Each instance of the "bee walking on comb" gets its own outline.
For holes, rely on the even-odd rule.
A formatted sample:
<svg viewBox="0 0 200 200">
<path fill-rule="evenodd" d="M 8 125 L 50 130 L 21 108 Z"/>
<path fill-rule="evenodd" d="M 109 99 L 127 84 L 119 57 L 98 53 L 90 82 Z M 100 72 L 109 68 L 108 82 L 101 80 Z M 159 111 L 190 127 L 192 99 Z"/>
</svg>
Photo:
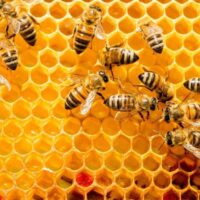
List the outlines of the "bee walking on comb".
<svg viewBox="0 0 200 200">
<path fill-rule="evenodd" d="M 99 56 L 99 60 L 101 64 L 110 70 L 111 70 L 112 76 L 114 80 L 113 70 L 112 72 L 113 65 L 114 66 L 119 66 L 127 64 L 130 64 L 136 62 L 139 58 L 139 56 L 133 51 L 128 49 L 122 48 L 122 47 L 124 43 L 119 43 L 121 44 L 117 44 L 112 46 L 105 45 L 107 46 L 101 51 L 100 50 Z"/>
<path fill-rule="evenodd" d="M 138 23 L 138 26 L 137 31 L 141 33 L 144 39 L 148 44 L 152 50 L 156 53 L 161 54 L 163 50 L 164 45 L 163 40 L 162 29 L 156 24 L 150 20 L 146 18 L 142 20 Z"/>
<path fill-rule="evenodd" d="M 172 99 L 173 99 L 175 93 L 174 88 L 168 81 L 167 83 L 168 77 L 169 76 L 163 77 L 162 77 L 158 74 L 154 72 L 150 71 L 145 68 L 143 68 L 144 70 L 144 72 L 138 75 L 139 80 L 145 85 L 135 85 L 133 86 L 144 87 L 151 91 L 155 91 L 157 95 L 157 97 L 159 101 L 164 103 Z"/>
<path fill-rule="evenodd" d="M 147 119 L 149 119 L 150 111 L 155 111 L 158 106 L 158 100 L 154 97 L 150 97 L 144 94 L 117 94 L 111 96 L 104 101 L 104 104 L 110 108 L 119 112 L 128 112 L 132 115 L 131 116 L 137 113 L 139 114 L 142 120 L 146 120 L 145 119 L 143 115 L 144 112 L 147 113 Z"/>
<path fill-rule="evenodd" d="M 172 131 L 168 131 L 165 136 L 164 139 L 166 143 L 169 147 L 182 146 L 196 157 L 199 159 L 200 159 L 200 131 L 192 128 L 188 129 L 176 129 Z M 160 150 L 164 143 L 159 147 Z"/>
<path fill-rule="evenodd" d="M 101 24 L 102 14 L 102 10 L 98 6 L 92 5 L 82 14 L 80 23 L 78 23 L 75 27 L 72 38 L 73 42 L 72 46 L 74 50 L 75 50 L 77 54 L 80 54 L 86 50 L 86 49 L 92 41 L 95 36 L 99 39 L 104 40 L 105 38 L 104 30 L 103 29 Z"/>
<path fill-rule="evenodd" d="M 17 8 L 25 5 L 20 1 L 14 2 L 16 3 L 7 2 L 3 0 L 1 0 L 0 3 L 0 12 L 2 17 L 3 17 L 7 20 L 6 35 L 6 36 L 8 39 L 15 38 L 15 35 L 19 33 L 22 37 L 29 45 L 34 46 L 36 42 L 36 31 L 34 25 L 35 24 L 33 23 L 38 24 L 36 20 L 33 17 L 26 13 L 25 12 L 19 13 L 18 12 Z M 35 1 L 33 0 L 26 0 L 26 2 L 33 2 Z M 38 2 L 38 0 L 37 0 L 34 2 Z"/>
<path fill-rule="evenodd" d="M 99 92 L 105 90 L 105 84 L 109 82 L 109 78 L 104 71 L 98 71 L 96 74 L 92 73 L 91 73 L 86 77 L 77 76 L 73 77 L 74 76 L 71 77 L 74 82 L 75 87 L 70 90 L 66 98 L 65 105 L 65 109 L 70 110 L 75 108 L 81 105 L 81 114 L 86 114 L 90 109 L 95 99 L 96 95 L 98 95 L 102 98 L 104 98 L 102 94 Z"/>
</svg>

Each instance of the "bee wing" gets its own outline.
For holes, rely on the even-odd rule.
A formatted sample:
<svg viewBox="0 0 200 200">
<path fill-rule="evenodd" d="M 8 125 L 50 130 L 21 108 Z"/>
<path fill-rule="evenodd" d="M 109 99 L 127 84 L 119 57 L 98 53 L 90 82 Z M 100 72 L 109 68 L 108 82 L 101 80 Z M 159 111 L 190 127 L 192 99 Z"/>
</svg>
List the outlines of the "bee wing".
<svg viewBox="0 0 200 200">
<path fill-rule="evenodd" d="M 96 27 L 95 34 L 95 35 L 98 39 L 103 40 L 105 39 L 105 33 L 101 24 L 102 23 L 98 23 Z"/>
<path fill-rule="evenodd" d="M 89 111 L 92 105 L 92 104 L 94 101 L 97 91 L 96 90 L 92 90 L 94 91 L 91 91 L 86 99 L 85 104 L 84 102 L 81 106 L 81 114 L 84 115 Z"/>
<path fill-rule="evenodd" d="M 84 79 L 85 77 L 86 76 L 75 74 L 71 74 L 73 75 L 70 75 L 66 78 L 63 80 L 61 77 L 60 80 L 65 86 L 69 86 L 81 83 Z"/>
<path fill-rule="evenodd" d="M 12 18 L 10 21 L 10 26 L 9 27 L 10 31 L 14 32 L 15 34 L 19 33 L 21 26 L 20 22 L 16 19 Z"/>
<path fill-rule="evenodd" d="M 1 40 L 0 43 L 0 48 L 1 48 L 5 49 L 9 57 L 10 55 L 11 57 L 10 49 L 11 45 L 12 47 L 13 45 L 10 40 L 3 39 L 5 40 Z"/>
<path fill-rule="evenodd" d="M 0 84 L 4 84 L 8 89 L 10 91 L 11 90 L 11 86 L 8 80 L 2 75 L 0 75 Z"/>
<path fill-rule="evenodd" d="M 199 159 L 200 159 L 200 149 L 195 147 L 189 143 L 187 143 L 183 145 L 184 148 L 190 152 Z"/>
</svg>

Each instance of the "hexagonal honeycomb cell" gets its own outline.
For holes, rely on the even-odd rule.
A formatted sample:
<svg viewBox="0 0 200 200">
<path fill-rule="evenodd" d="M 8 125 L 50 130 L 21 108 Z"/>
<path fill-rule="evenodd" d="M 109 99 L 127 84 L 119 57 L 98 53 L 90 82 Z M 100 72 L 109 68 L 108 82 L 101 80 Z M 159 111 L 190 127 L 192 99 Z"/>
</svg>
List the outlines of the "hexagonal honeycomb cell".
<svg viewBox="0 0 200 200">
<path fill-rule="evenodd" d="M 154 113 L 150 113 L 149 120 L 142 121 L 139 117 L 116 119 L 116 113 L 108 108 L 100 98 L 96 98 L 89 113 L 83 117 L 80 113 L 80 107 L 70 111 L 64 109 L 65 98 L 71 87 L 65 86 L 65 81 L 70 73 L 85 75 L 105 68 L 99 64 L 97 55 L 98 50 L 104 47 L 106 42 L 93 38 L 91 50 L 88 48 L 82 55 L 77 55 L 71 47 L 71 39 L 74 29 L 84 11 L 91 5 L 98 5 L 102 10 L 102 25 L 109 45 L 114 45 L 123 42 L 125 47 L 133 50 L 141 59 L 136 63 L 121 67 L 113 67 L 114 76 L 119 78 L 125 86 L 132 84 L 140 84 L 138 77 L 144 67 L 158 73 L 163 76 L 168 73 L 168 81 L 172 83 L 176 90 L 175 100 L 182 100 L 189 93 L 181 86 L 185 80 L 200 75 L 200 38 L 200 21 L 199 17 L 200 1 L 178 0 L 174 1 L 166 0 L 77 0 L 42 0 L 30 3 L 26 3 L 22 0 L 27 12 L 36 19 L 39 24 L 35 24 L 37 35 L 37 41 L 35 47 L 29 47 L 20 36 L 16 36 L 15 41 L 19 56 L 19 67 L 14 71 L 10 72 L 2 63 L 0 71 L 10 80 L 12 88 L 10 92 L 1 86 L 0 115 L 0 200 L 121 200 L 200 200 L 200 161 L 193 155 L 182 148 L 169 148 L 163 144 L 163 136 L 157 132 L 165 132 L 173 129 L 175 124 L 155 123 L 162 111 L 163 105 Z M 154 54 L 137 30 L 138 22 L 146 17 L 152 20 L 163 29 L 164 49 L 161 55 Z M 103 94 L 107 97 L 120 92 L 117 84 L 111 80 Z M 143 93 L 153 96 L 153 93 L 143 88 L 130 88 L 134 91 Z M 4 24 L 2 20 L 1 31 Z M 106 70 L 110 76 L 110 71 Z"/>
</svg>

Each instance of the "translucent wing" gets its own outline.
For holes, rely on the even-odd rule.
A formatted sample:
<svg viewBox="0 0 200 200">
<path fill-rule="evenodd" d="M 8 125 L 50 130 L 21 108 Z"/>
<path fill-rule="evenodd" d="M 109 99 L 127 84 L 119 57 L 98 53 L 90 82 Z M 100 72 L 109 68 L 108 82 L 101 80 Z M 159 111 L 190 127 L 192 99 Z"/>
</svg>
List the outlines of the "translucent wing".
<svg viewBox="0 0 200 200">
<path fill-rule="evenodd" d="M 75 74 L 73 74 L 69 76 L 64 80 L 64 85 L 67 86 L 69 86 L 81 83 L 84 79 L 85 77 L 86 76 Z M 63 82 L 63 80 L 60 81 Z"/>
<path fill-rule="evenodd" d="M 10 55 L 11 57 L 10 47 L 13 46 L 12 42 L 8 40 L 4 39 L 5 40 L 0 40 L 0 48 L 1 48 L 5 49 L 9 57 Z"/>
<path fill-rule="evenodd" d="M 84 115 L 89 111 L 92 105 L 92 104 L 94 101 L 97 91 L 95 90 L 94 90 L 90 92 L 87 98 L 85 103 L 83 105 L 82 103 L 81 110 L 81 114 Z"/>
<path fill-rule="evenodd" d="M 15 34 L 19 33 L 21 25 L 19 21 L 17 19 L 13 19 L 13 17 L 10 21 L 10 25 L 12 29 L 12 30 Z"/>
<path fill-rule="evenodd" d="M 4 84 L 8 89 L 10 91 L 11 90 L 11 86 L 9 82 L 4 76 L 0 75 L 0 84 Z"/>
<path fill-rule="evenodd" d="M 102 23 L 98 23 L 96 27 L 95 34 L 95 35 L 98 39 L 103 40 L 105 39 L 105 33 L 101 24 Z"/>
<path fill-rule="evenodd" d="M 185 149 L 186 149 L 199 159 L 200 159 L 200 149 L 195 147 L 189 143 L 187 143 L 183 145 Z"/>
</svg>

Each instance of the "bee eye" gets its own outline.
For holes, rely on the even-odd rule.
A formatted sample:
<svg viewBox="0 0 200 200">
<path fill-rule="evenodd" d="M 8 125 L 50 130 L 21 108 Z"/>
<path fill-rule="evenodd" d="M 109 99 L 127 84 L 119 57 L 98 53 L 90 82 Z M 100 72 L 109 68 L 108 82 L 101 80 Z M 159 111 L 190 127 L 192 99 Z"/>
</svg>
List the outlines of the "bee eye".
<svg viewBox="0 0 200 200">
<path fill-rule="evenodd" d="M 108 82 L 109 80 L 107 76 L 104 76 L 103 78 L 104 82 Z"/>
</svg>

